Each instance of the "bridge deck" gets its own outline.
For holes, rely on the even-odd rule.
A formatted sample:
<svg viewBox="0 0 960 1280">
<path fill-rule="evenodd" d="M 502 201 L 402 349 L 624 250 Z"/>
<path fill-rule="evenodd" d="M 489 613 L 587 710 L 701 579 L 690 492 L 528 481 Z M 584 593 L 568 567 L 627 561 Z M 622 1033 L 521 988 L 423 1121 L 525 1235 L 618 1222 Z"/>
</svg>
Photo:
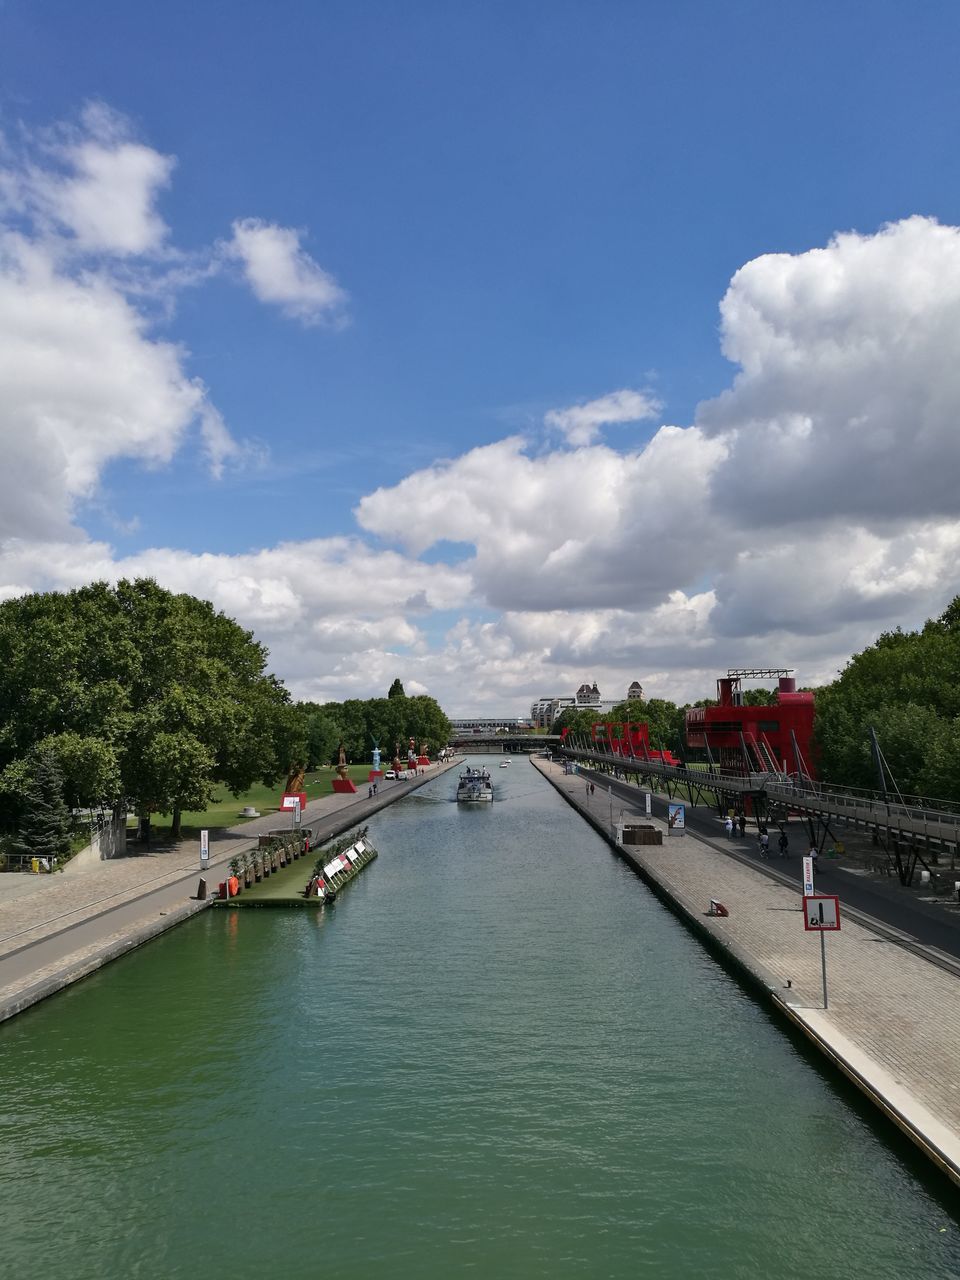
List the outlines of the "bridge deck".
<svg viewBox="0 0 960 1280">
<path fill-rule="evenodd" d="M 854 792 L 810 783 L 793 783 L 776 774 L 757 774 L 741 775 L 671 766 L 662 762 L 565 746 L 563 753 L 571 758 L 586 759 L 633 773 L 728 795 L 764 795 L 768 802 L 780 803 L 792 810 L 826 818 L 832 818 L 867 829 L 879 829 L 947 846 L 960 844 L 960 814 L 873 799 Z"/>
</svg>

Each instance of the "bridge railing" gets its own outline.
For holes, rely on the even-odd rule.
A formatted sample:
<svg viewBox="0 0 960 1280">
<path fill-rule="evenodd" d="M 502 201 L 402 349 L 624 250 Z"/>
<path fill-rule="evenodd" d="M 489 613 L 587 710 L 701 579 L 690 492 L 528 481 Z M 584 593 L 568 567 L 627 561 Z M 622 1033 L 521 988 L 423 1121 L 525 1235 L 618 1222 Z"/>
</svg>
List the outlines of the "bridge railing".
<svg viewBox="0 0 960 1280">
<path fill-rule="evenodd" d="M 745 775 L 717 768 L 692 769 L 638 756 L 601 752 L 574 744 L 564 745 L 564 754 L 585 758 L 631 771 L 638 770 L 672 781 L 690 783 L 702 788 L 741 793 L 764 792 L 769 796 L 802 807 L 818 809 L 863 822 L 875 822 L 884 826 L 903 825 L 922 830 L 943 839 L 956 839 L 960 828 L 960 812 L 948 802 L 926 797 L 905 796 L 893 801 L 879 792 L 864 788 L 844 788 L 799 776 L 774 773 Z"/>
</svg>

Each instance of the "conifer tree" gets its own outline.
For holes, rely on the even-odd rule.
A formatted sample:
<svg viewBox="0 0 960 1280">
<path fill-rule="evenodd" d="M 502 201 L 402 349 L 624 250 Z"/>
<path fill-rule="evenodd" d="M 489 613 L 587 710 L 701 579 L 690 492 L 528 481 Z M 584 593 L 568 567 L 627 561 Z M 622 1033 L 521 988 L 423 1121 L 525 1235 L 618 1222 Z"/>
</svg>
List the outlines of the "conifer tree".
<svg viewBox="0 0 960 1280">
<path fill-rule="evenodd" d="M 53 749 L 38 751 L 24 794 L 24 803 L 16 845 L 17 851 L 34 857 L 47 859 L 51 866 L 55 861 L 69 857 L 71 845 L 71 825 L 70 814 L 63 796 L 63 775 Z"/>
</svg>

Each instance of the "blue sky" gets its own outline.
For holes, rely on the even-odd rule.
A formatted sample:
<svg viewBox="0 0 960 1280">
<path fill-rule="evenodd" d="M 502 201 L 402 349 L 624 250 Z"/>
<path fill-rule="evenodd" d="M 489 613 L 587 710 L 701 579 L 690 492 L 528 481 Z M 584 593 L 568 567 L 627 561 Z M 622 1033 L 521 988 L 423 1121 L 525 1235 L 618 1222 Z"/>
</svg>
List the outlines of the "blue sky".
<svg viewBox="0 0 960 1280">
<path fill-rule="evenodd" d="M 956 509 L 927 477 L 953 462 L 957 139 L 960 12 L 954 4 L 399 4 L 5 3 L 0 6 L 0 200 L 11 317 L 22 301 L 24 240 L 64 288 L 30 283 L 38 322 L 0 371 L 0 432 L 8 444 L 8 519 L 0 524 L 0 593 L 141 571 L 213 599 L 269 643 L 277 671 L 304 697 L 369 696 L 396 673 L 456 711 L 522 711 L 534 698 L 598 679 L 605 696 L 635 678 L 662 696 L 703 697 L 720 666 L 771 661 L 823 680 L 886 625 L 913 625 L 955 594 Z M 91 146 L 99 157 L 133 156 L 130 169 L 112 164 L 77 205 L 75 179 Z M 94 347 L 73 350 L 71 308 L 89 290 Z M 873 505 L 849 499 L 850 465 L 863 453 L 870 463 L 860 489 L 892 492 Z M 20 378 L 35 358 L 57 390 L 57 412 Z M 114 333 L 94 317 L 104 299 L 135 319 L 136 332 Z M 151 366 L 141 398 L 116 373 L 141 358 Z M 223 431 L 215 450 L 197 424 L 212 411 Z M 593 404 L 587 427 L 562 415 Z M 809 564 L 829 567 L 825 582 L 805 576 Z M 285 291 L 267 277 L 289 270 Z"/>
</svg>

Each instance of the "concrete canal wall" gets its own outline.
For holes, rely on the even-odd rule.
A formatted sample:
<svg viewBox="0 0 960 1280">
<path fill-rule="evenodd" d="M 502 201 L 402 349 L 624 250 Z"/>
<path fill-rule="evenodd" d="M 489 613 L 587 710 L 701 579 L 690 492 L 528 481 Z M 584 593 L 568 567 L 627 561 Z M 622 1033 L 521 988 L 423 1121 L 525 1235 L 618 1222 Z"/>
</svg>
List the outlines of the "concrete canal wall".
<svg viewBox="0 0 960 1280">
<path fill-rule="evenodd" d="M 960 1048 L 960 979 L 899 945 L 889 929 L 871 927 L 868 917 L 844 918 L 841 898 L 842 931 L 826 936 L 829 1008 L 823 1009 L 819 937 L 804 930 L 800 892 L 728 857 L 721 847 L 690 833 L 670 834 L 664 821 L 642 814 L 640 793 L 633 810 L 620 794 L 609 796 L 601 774 L 565 775 L 560 765 L 534 758 L 531 762 L 714 952 L 722 956 L 838 1070 L 842 1073 L 951 1180 L 960 1185 L 960 1091 L 955 1066 Z M 621 818 L 652 824 L 663 832 L 663 845 L 620 846 L 611 827 Z M 730 913 L 726 918 L 708 915 L 711 898 L 722 902 Z M 587 787 L 591 778 L 597 786 L 592 798 Z"/>
</svg>

